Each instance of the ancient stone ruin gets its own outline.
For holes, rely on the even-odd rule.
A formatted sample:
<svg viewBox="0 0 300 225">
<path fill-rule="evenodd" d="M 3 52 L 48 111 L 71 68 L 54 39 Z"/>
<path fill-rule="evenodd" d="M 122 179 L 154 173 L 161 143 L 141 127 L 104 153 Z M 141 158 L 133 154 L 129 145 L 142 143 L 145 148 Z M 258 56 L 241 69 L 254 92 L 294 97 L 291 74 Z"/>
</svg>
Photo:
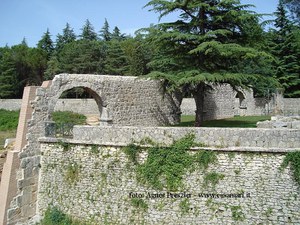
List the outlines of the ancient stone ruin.
<svg viewBox="0 0 300 225">
<path fill-rule="evenodd" d="M 147 80 L 131 77 L 77 74 L 61 74 L 56 76 L 53 81 L 44 82 L 41 87 L 26 87 L 22 105 L 15 150 L 8 153 L 4 174 L 5 182 L 1 183 L 0 196 L 0 219 L 2 224 L 33 224 L 41 219 L 46 209 L 51 205 L 78 219 L 95 224 L 191 224 L 251 224 L 255 223 L 268 224 L 300 224 L 299 210 L 300 200 L 299 184 L 294 179 L 290 167 L 280 169 L 285 155 L 300 148 L 300 129 L 252 128 L 184 128 L 163 126 L 179 122 L 180 110 L 177 100 L 162 90 L 160 81 Z M 136 178 L 135 166 L 124 152 L 124 148 L 132 143 L 143 143 L 144 150 L 136 155 L 138 163 L 147 160 L 147 151 L 150 147 L 144 140 L 152 140 L 164 147 L 170 146 L 174 141 L 191 134 L 195 136 L 195 141 L 198 145 L 185 150 L 192 156 L 198 153 L 215 154 L 215 162 L 208 165 L 204 170 L 197 168 L 184 176 L 184 187 L 176 191 L 164 189 L 158 190 L 139 182 Z M 91 94 L 96 102 L 100 120 L 99 126 L 73 126 L 72 136 L 66 137 L 57 136 L 52 130 L 53 124 L 51 116 L 62 93 L 75 87 L 82 87 Z M 252 107 L 247 101 L 246 92 L 232 93 L 228 91 L 235 100 L 236 113 L 243 114 Z M 274 110 L 280 111 L 283 104 L 281 100 L 274 102 Z M 222 112 L 222 107 L 215 103 L 210 106 Z M 228 97 L 223 96 L 224 101 L 233 109 Z M 150 195 L 160 194 L 161 198 L 145 198 Z M 220 87 L 216 92 L 221 93 L 227 87 Z"/>
</svg>

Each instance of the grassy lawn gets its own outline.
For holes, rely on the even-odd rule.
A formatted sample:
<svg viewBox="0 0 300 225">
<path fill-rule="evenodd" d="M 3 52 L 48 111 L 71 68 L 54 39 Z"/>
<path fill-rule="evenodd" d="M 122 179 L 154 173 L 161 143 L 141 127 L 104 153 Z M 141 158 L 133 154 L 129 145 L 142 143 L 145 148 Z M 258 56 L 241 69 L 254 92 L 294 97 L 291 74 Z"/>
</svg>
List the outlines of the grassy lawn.
<svg viewBox="0 0 300 225">
<path fill-rule="evenodd" d="M 12 111 L 0 109 L 0 149 L 2 149 L 4 145 L 5 139 L 10 138 L 15 138 L 16 136 L 16 132 L 18 124 L 19 115 L 19 111 Z M 53 119 L 56 123 L 62 123 L 81 124 L 85 124 L 86 117 L 85 116 L 81 114 L 64 111 L 65 112 L 56 112 L 52 113 Z"/>
<path fill-rule="evenodd" d="M 1 109 L 0 110 L 0 149 L 2 149 L 4 145 L 5 139 L 10 138 L 15 138 L 16 134 L 17 126 L 18 125 L 19 111 L 12 111 Z"/>
<path fill-rule="evenodd" d="M 52 118 L 54 122 L 58 123 L 62 123 L 73 124 L 80 125 L 85 124 L 86 120 L 86 116 L 82 114 L 75 113 L 68 111 L 57 111 L 52 113 Z"/>
<path fill-rule="evenodd" d="M 204 121 L 203 126 L 204 127 L 230 127 L 249 128 L 255 128 L 258 121 L 270 120 L 271 116 L 238 116 L 232 118 L 216 120 Z M 194 126 L 195 116 L 189 115 L 182 115 L 180 124 L 179 124 L 175 126 L 184 127 L 192 127 Z"/>
</svg>

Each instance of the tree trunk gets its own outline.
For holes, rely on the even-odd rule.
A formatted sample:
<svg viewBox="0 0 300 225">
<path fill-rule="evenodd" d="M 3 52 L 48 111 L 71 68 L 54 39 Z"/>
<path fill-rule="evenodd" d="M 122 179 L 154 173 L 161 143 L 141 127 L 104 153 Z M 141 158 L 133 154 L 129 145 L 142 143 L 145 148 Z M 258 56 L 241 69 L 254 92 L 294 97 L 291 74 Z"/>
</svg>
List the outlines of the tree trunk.
<svg viewBox="0 0 300 225">
<path fill-rule="evenodd" d="M 204 109 L 204 89 L 205 85 L 204 83 L 200 83 L 195 90 L 195 91 L 192 92 L 196 105 L 196 114 L 195 123 L 195 127 L 200 127 L 202 125 L 204 117 L 203 113 Z"/>
</svg>

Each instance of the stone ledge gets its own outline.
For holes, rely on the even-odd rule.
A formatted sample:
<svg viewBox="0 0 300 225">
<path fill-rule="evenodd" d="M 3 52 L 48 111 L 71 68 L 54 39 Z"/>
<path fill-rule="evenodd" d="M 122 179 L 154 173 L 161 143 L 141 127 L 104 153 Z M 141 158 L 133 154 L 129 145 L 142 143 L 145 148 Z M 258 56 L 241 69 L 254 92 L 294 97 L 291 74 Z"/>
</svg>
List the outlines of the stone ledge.
<svg viewBox="0 0 300 225">
<path fill-rule="evenodd" d="M 225 152 L 246 152 L 267 153 L 285 153 L 292 152 L 296 150 L 295 148 L 270 148 L 248 147 L 192 147 L 189 151 L 207 150 Z M 121 142 L 116 143 L 110 142 L 101 142 L 101 143 L 94 141 L 86 141 L 70 139 L 61 138 L 43 137 L 38 139 L 40 143 L 47 143 L 51 144 L 54 143 L 58 143 L 62 141 L 66 143 L 82 145 L 95 145 L 93 144 L 105 146 L 120 147 L 124 147 L 128 145 L 127 143 Z M 142 147 L 152 147 L 152 145 L 139 145 Z"/>
</svg>

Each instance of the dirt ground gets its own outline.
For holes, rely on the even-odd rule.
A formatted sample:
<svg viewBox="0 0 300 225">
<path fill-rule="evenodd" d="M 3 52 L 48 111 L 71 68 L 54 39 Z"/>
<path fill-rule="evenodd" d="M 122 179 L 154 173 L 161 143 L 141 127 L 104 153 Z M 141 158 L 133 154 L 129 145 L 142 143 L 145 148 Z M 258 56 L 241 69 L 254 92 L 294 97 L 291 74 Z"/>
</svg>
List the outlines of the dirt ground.
<svg viewBox="0 0 300 225">
<path fill-rule="evenodd" d="M 13 150 L 14 146 L 14 144 L 10 145 L 5 149 L 1 148 L 0 149 L 0 182 L 1 184 L 1 180 L 3 169 L 4 164 L 6 160 L 7 152 Z"/>
</svg>

